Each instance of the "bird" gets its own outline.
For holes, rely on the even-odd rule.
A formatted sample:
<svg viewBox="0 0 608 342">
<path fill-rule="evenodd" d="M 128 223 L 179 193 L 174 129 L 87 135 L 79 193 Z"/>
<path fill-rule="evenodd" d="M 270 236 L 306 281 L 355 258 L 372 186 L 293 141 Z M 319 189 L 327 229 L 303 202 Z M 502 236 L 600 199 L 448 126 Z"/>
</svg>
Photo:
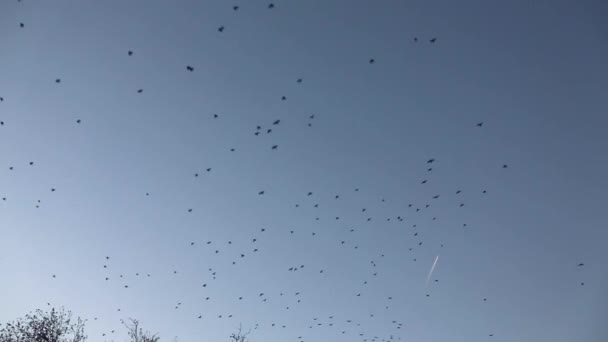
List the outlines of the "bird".
<svg viewBox="0 0 608 342">
<path fill-rule="evenodd" d="M 274 3 L 270 3 L 268 6 L 269 9 L 271 9 L 275 7 Z"/>
<path fill-rule="evenodd" d="M 431 43 L 435 43 L 437 39 L 438 38 L 432 38 L 428 41 Z"/>
<path fill-rule="evenodd" d="M 302 78 L 298 78 L 296 82 L 298 83 L 302 83 L 303 79 L 302 81 Z"/>
<path fill-rule="evenodd" d="M 195 71 L 194 70 L 194 68 L 193 67 L 188 65 L 187 67 L 186 65 L 186 69 L 191 72 Z"/>
<path fill-rule="evenodd" d="M 273 145 L 272 148 L 272 150 L 276 150 L 278 147 L 278 145 Z"/>
<path fill-rule="evenodd" d="M 80 124 L 81 122 L 80 118 L 79 120 L 78 118 L 76 121 L 77 124 Z"/>
<path fill-rule="evenodd" d="M 133 55 L 133 51 L 129 50 L 128 52 L 128 56 L 132 56 Z"/>
<path fill-rule="evenodd" d="M 218 29 L 219 32 L 223 32 L 224 30 L 224 26 L 220 26 Z"/>
<path fill-rule="evenodd" d="M 143 91 L 143 89 L 139 89 L 138 88 L 137 93 L 142 93 Z"/>
<path fill-rule="evenodd" d="M 23 28 L 25 27 L 25 24 L 24 23 L 20 23 L 20 27 Z"/>
<path fill-rule="evenodd" d="M 60 78 L 56 78 L 58 79 L 55 79 L 55 83 L 61 83 L 61 79 Z"/>
<path fill-rule="evenodd" d="M 261 190 L 263 191 L 259 191 L 258 194 L 259 195 L 264 195 L 265 193 L 265 191 Z"/>
<path fill-rule="evenodd" d="M 239 6 L 235 6 L 237 5 L 233 6 L 233 10 L 236 11 L 239 9 Z"/>
<path fill-rule="evenodd" d="M 483 122 L 480 122 L 476 124 L 476 126 L 481 127 L 483 126 Z"/>
<path fill-rule="evenodd" d="M 374 64 L 375 63 L 375 59 L 371 58 L 370 60 L 369 58 L 369 64 Z"/>
</svg>

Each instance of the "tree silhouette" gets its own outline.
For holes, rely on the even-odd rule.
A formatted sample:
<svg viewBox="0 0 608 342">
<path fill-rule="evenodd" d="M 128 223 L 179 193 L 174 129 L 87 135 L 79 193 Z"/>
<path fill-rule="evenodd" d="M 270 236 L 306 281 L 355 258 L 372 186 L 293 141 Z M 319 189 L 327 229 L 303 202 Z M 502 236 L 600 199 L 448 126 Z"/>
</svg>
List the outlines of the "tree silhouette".
<svg viewBox="0 0 608 342">
<path fill-rule="evenodd" d="M 3 328 L 0 324 L 0 342 L 84 342 L 87 338 L 84 332 L 85 321 L 78 317 L 73 318 L 71 311 L 66 311 L 62 308 L 58 309 L 53 308 L 48 312 L 38 309 L 33 313 L 29 313 L 24 317 L 8 323 Z"/>
<path fill-rule="evenodd" d="M 239 325 L 238 331 L 230 336 L 231 341 L 234 342 L 245 342 L 247 341 L 247 337 L 251 332 L 251 330 L 249 330 L 245 333 L 243 333 L 241 325 Z"/>
<path fill-rule="evenodd" d="M 156 334 L 152 334 L 148 331 L 144 331 L 139 325 L 139 321 L 135 319 L 129 319 L 129 323 L 122 321 L 122 323 L 127 329 L 128 335 L 130 338 L 130 342 L 158 342 L 161 338 Z"/>
</svg>

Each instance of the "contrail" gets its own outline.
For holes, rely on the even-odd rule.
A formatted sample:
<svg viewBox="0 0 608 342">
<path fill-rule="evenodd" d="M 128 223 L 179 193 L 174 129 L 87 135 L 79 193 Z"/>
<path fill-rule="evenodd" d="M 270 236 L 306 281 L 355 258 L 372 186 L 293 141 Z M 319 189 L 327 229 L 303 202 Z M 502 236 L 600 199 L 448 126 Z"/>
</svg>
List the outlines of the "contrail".
<svg viewBox="0 0 608 342">
<path fill-rule="evenodd" d="M 439 258 L 439 255 L 437 255 L 432 266 L 428 275 L 427 278 L 426 283 L 428 287 L 428 285 L 429 281 L 435 268 Z"/>
</svg>

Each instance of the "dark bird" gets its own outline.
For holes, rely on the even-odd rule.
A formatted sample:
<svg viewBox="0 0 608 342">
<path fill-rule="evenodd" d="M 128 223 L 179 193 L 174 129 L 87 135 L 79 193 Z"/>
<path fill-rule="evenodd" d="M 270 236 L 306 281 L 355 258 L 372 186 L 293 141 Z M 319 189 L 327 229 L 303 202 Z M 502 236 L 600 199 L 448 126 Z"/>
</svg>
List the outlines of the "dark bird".
<svg viewBox="0 0 608 342">
<path fill-rule="evenodd" d="M 193 67 L 188 65 L 187 67 L 186 65 L 186 69 L 191 72 L 195 71 L 194 70 L 194 68 Z"/>
<path fill-rule="evenodd" d="M 25 24 L 24 26 L 24 23 L 20 23 L 20 27 L 23 28 L 24 28 Z"/>
<path fill-rule="evenodd" d="M 128 56 L 132 56 L 133 55 L 133 51 L 129 50 L 128 52 Z"/>
<path fill-rule="evenodd" d="M 280 122 L 280 120 L 278 119 L 274 121 L 273 124 L 274 125 L 278 125 Z"/>
<path fill-rule="evenodd" d="M 60 83 L 61 81 L 60 77 L 59 79 L 58 77 L 55 81 L 55 83 Z"/>
<path fill-rule="evenodd" d="M 137 93 L 142 93 L 143 91 L 143 89 L 139 89 L 138 88 Z"/>
<path fill-rule="evenodd" d="M 272 3 L 271 2 L 268 6 L 269 9 L 271 9 L 275 7 L 276 6 Z"/>
<path fill-rule="evenodd" d="M 375 63 L 375 58 L 374 60 L 373 58 L 369 60 L 370 65 L 371 64 Z"/>
<path fill-rule="evenodd" d="M 224 26 L 220 26 L 218 29 L 219 32 L 223 32 L 224 30 Z"/>
<path fill-rule="evenodd" d="M 503 164 L 502 168 L 508 168 L 508 165 L 507 164 Z"/>
<path fill-rule="evenodd" d="M 285 101 L 286 100 L 286 96 L 282 96 L 281 100 Z"/>
<path fill-rule="evenodd" d="M 81 122 L 80 118 L 79 120 L 78 118 L 76 121 L 77 124 L 80 124 Z"/>
<path fill-rule="evenodd" d="M 584 263 L 579 263 L 577 266 L 579 267 L 584 266 Z"/>
<path fill-rule="evenodd" d="M 297 83 L 302 83 L 302 79 L 300 77 L 298 80 L 297 78 Z"/>
<path fill-rule="evenodd" d="M 432 163 L 436 160 L 433 158 L 432 158 L 428 160 L 427 163 Z"/>
<path fill-rule="evenodd" d="M 258 195 L 264 195 L 265 193 L 265 191 L 260 191 L 259 190 Z"/>
<path fill-rule="evenodd" d="M 236 11 L 239 9 L 239 6 L 233 6 L 233 10 Z"/>
<path fill-rule="evenodd" d="M 413 38 L 414 42 L 418 42 L 418 38 L 416 37 Z"/>
<path fill-rule="evenodd" d="M 213 118 L 216 119 L 220 116 L 217 114 L 213 114 Z"/>
<path fill-rule="evenodd" d="M 476 126 L 481 127 L 483 126 L 483 122 L 479 122 L 479 124 L 478 122 Z"/>
<path fill-rule="evenodd" d="M 428 41 L 431 43 L 435 43 L 437 39 L 438 38 L 433 38 Z"/>
<path fill-rule="evenodd" d="M 278 147 L 278 145 L 273 145 L 272 148 L 272 150 L 276 150 Z"/>
<path fill-rule="evenodd" d="M 427 183 L 427 180 L 424 180 L 420 183 L 423 184 Z"/>
</svg>

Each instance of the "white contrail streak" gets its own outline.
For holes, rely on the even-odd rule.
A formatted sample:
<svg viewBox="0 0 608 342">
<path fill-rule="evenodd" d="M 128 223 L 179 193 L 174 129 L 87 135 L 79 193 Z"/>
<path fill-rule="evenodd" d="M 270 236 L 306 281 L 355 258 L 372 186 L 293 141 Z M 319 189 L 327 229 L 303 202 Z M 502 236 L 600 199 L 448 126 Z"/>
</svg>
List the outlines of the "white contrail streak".
<svg viewBox="0 0 608 342">
<path fill-rule="evenodd" d="M 429 281 L 436 266 L 439 258 L 439 255 L 437 255 L 431 268 L 427 277 L 426 283 L 428 287 L 428 285 Z"/>
</svg>

